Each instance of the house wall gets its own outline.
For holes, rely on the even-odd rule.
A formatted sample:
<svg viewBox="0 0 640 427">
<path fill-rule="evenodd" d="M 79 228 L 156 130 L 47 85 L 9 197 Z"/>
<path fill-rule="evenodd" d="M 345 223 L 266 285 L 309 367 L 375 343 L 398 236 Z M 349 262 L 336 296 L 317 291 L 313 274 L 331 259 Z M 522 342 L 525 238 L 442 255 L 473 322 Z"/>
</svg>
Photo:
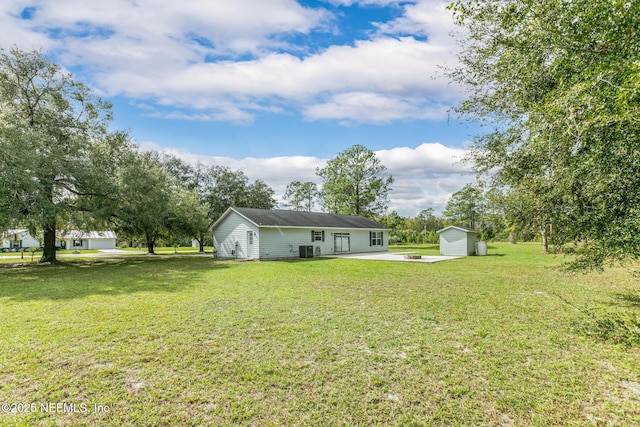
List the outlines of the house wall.
<svg viewBox="0 0 640 427">
<path fill-rule="evenodd" d="M 235 212 L 231 212 L 223 221 L 219 223 L 215 229 L 213 234 L 216 257 L 223 258 L 252 259 L 257 259 L 259 256 L 259 235 L 257 239 L 255 235 L 259 233 L 256 226 L 239 215 Z M 253 253 L 247 253 L 247 232 L 250 231 L 254 233 Z"/>
<path fill-rule="evenodd" d="M 314 256 L 324 255 L 337 253 L 334 247 L 334 233 L 349 233 L 350 247 L 349 252 L 379 252 L 388 250 L 388 231 L 383 231 L 383 245 L 371 246 L 369 232 L 374 230 L 344 229 L 298 228 L 260 228 L 258 239 L 260 246 L 260 259 L 271 259 L 294 258 L 299 257 L 299 246 L 313 246 Z M 311 231 L 324 231 L 325 241 L 312 241 L 311 235 Z"/>
<path fill-rule="evenodd" d="M 89 249 L 88 243 L 88 239 L 66 239 L 66 243 L 65 248 L 67 250 L 84 250 Z M 81 241 L 82 245 L 80 246 L 74 246 L 74 242 L 76 242 L 77 241 Z"/>
<path fill-rule="evenodd" d="M 14 240 L 14 236 L 9 236 L 2 239 L 2 248 L 6 249 L 14 247 L 21 248 L 40 247 L 40 242 L 34 238 L 27 232 L 23 232 L 18 234 L 18 239 L 17 237 L 18 242 L 17 247 L 13 245 Z"/>
<path fill-rule="evenodd" d="M 87 249 L 116 249 L 116 239 L 110 238 L 91 238 L 87 240 Z"/>
<path fill-rule="evenodd" d="M 475 234 L 466 232 L 462 230 L 451 228 L 440 233 L 440 252 L 442 255 L 461 256 L 473 255 L 475 252 Z"/>
</svg>

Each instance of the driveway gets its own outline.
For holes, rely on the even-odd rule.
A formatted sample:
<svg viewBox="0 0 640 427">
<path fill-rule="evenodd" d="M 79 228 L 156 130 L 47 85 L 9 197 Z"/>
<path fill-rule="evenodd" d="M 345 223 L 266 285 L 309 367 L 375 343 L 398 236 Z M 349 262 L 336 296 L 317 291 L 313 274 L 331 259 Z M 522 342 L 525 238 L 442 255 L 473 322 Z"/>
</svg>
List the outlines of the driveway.
<svg viewBox="0 0 640 427">
<path fill-rule="evenodd" d="M 424 255 L 419 259 L 408 259 L 403 256 L 409 252 L 378 252 L 374 253 L 353 253 L 329 255 L 322 255 L 322 257 L 335 258 L 347 258 L 354 259 L 373 260 L 394 261 L 409 262 L 428 263 L 432 263 L 454 259 L 463 258 L 459 256 L 428 256 Z"/>
</svg>

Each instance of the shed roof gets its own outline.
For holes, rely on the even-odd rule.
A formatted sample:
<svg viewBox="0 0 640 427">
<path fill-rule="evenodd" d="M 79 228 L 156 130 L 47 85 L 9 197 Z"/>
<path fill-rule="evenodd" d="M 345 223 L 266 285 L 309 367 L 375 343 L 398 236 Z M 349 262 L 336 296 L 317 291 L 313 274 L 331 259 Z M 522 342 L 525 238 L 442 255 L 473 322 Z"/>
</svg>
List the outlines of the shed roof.
<svg viewBox="0 0 640 427">
<path fill-rule="evenodd" d="M 452 229 L 457 229 L 465 232 L 471 234 L 475 234 L 479 233 L 475 230 L 466 227 L 456 226 L 449 226 L 437 231 L 437 233 L 441 233 L 447 230 Z"/>
<path fill-rule="evenodd" d="M 269 210 L 250 208 L 242 208 L 230 207 L 214 225 L 215 226 L 232 211 L 234 211 L 260 227 L 275 227 L 338 228 L 363 229 L 376 229 L 381 230 L 388 229 L 383 225 L 370 219 L 358 216 L 314 212 L 281 210 Z"/>
</svg>

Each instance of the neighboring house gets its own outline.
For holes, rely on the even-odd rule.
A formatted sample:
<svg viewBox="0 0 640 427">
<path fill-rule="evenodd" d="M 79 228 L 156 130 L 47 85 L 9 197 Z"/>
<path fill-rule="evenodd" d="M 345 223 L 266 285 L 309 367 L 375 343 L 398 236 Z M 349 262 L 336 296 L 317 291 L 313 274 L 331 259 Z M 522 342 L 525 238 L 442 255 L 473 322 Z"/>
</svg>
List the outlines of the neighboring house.
<svg viewBox="0 0 640 427">
<path fill-rule="evenodd" d="M 459 256 L 463 256 L 474 255 L 476 252 L 476 242 L 477 232 L 468 228 L 456 226 L 450 226 L 438 231 L 440 239 L 440 252 L 442 255 Z"/>
<path fill-rule="evenodd" d="M 363 217 L 323 213 L 279 210 L 270 210 L 230 207 L 213 226 L 214 247 L 217 257 L 241 259 L 282 259 L 354 252 L 379 252 L 388 250 L 388 229 L 379 223 Z"/>
<path fill-rule="evenodd" d="M 30 235 L 27 229 L 12 229 L 1 233 L 2 239 L 2 243 L 1 250 L 11 250 L 18 251 L 24 249 L 28 249 L 31 247 L 41 247 L 40 242 Z"/>
<path fill-rule="evenodd" d="M 76 230 L 72 230 L 64 233 L 62 238 L 65 242 L 65 248 L 68 250 L 84 250 L 107 249 L 116 249 L 116 234 L 112 231 L 93 231 L 87 232 Z"/>
</svg>

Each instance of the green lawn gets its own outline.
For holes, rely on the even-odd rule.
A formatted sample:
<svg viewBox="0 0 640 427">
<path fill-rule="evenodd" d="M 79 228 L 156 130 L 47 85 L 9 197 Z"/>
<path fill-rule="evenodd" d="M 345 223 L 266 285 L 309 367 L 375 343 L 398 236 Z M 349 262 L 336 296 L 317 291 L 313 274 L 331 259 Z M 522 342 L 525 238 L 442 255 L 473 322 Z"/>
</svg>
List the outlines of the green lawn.
<svg viewBox="0 0 640 427">
<path fill-rule="evenodd" d="M 0 425 L 175 426 L 226 425 L 400 425 L 640 425 L 640 345 L 626 346 L 615 335 L 607 335 L 595 320 L 616 316 L 637 320 L 640 308 L 638 278 L 619 268 L 603 274 L 584 275 L 561 272 L 561 258 L 541 255 L 538 245 L 489 245 L 489 255 L 431 264 L 337 259 L 319 259 L 282 262 L 233 262 L 204 257 L 157 256 L 70 262 L 60 267 L 0 267 L 0 404 L 34 404 L 35 413 L 0 413 Z"/>
</svg>

